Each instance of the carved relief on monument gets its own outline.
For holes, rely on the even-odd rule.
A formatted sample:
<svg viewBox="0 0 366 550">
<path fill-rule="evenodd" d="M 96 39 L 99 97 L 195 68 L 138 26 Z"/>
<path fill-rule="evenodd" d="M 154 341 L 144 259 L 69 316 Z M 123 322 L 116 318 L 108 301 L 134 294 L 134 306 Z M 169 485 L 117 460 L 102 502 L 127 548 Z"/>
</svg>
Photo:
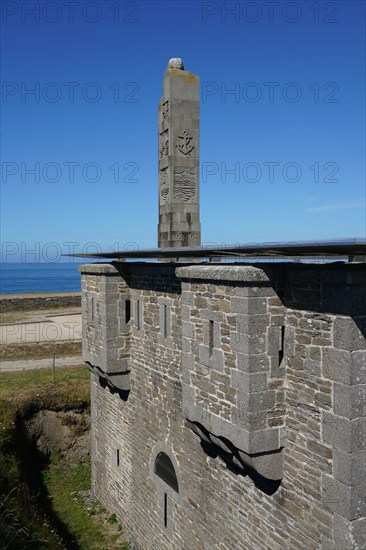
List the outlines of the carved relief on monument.
<svg viewBox="0 0 366 550">
<path fill-rule="evenodd" d="M 200 237 L 198 232 L 188 232 L 172 231 L 170 235 L 170 239 L 173 241 L 180 241 L 184 243 L 185 240 L 187 246 L 189 240 L 189 242 L 199 241 Z"/>
<path fill-rule="evenodd" d="M 166 204 L 167 201 L 169 196 L 169 180 L 168 169 L 165 169 L 160 171 L 160 203 L 161 205 Z"/>
<path fill-rule="evenodd" d="M 169 130 L 167 129 L 160 133 L 159 138 L 159 154 L 161 160 L 163 158 L 169 155 Z"/>
<path fill-rule="evenodd" d="M 173 190 L 174 198 L 187 202 L 195 198 L 196 194 L 196 168 L 175 167 L 173 177 Z"/>
<path fill-rule="evenodd" d="M 193 151 L 194 151 L 195 147 L 193 144 L 193 137 L 188 130 L 184 130 L 178 134 L 177 139 L 175 146 L 177 150 L 181 155 L 186 156 L 191 156 Z"/>
<path fill-rule="evenodd" d="M 163 121 L 168 119 L 169 117 L 169 102 L 167 99 L 162 105 L 162 117 Z"/>
</svg>

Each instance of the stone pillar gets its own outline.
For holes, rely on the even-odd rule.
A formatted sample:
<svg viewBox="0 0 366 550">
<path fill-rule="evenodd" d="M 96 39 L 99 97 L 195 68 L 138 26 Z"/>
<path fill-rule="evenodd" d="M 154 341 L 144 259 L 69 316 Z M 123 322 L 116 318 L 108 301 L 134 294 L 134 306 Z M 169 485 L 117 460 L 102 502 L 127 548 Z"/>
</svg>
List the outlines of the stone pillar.
<svg viewBox="0 0 366 550">
<path fill-rule="evenodd" d="M 199 210 L 199 78 L 184 69 L 182 59 L 170 59 L 164 75 L 163 86 L 163 96 L 159 104 L 159 118 L 158 122 L 159 134 L 158 154 L 159 182 L 159 210 L 158 243 L 159 248 L 191 246 L 199 246 L 201 242 L 201 236 Z"/>
<path fill-rule="evenodd" d="M 131 309 L 130 290 L 126 282 L 117 268 L 111 264 L 97 263 L 82 265 L 78 268 L 82 275 L 82 356 L 91 371 L 98 376 L 105 379 L 107 383 L 121 390 L 130 390 L 130 313 Z"/>
</svg>

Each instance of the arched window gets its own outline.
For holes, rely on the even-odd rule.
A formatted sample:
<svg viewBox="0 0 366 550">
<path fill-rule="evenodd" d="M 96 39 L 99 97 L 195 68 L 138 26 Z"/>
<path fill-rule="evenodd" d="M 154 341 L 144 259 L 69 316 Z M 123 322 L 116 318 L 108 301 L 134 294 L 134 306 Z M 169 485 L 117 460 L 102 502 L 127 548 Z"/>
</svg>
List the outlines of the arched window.
<svg viewBox="0 0 366 550">
<path fill-rule="evenodd" d="M 155 460 L 154 473 L 160 478 L 170 487 L 179 494 L 178 482 L 174 467 L 171 460 L 167 454 L 161 451 L 157 456 Z"/>
</svg>

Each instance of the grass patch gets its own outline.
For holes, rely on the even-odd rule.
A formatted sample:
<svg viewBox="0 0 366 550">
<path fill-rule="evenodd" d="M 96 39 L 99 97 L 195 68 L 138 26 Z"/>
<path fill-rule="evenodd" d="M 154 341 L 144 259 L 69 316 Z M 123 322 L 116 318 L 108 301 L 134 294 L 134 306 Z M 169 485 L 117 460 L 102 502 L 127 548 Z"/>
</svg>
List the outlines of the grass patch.
<svg viewBox="0 0 366 550">
<path fill-rule="evenodd" d="M 122 533 L 118 528 L 117 517 L 112 528 L 106 524 L 106 513 L 99 504 L 90 500 L 86 503 L 85 498 L 89 493 L 91 472 L 89 464 L 78 464 L 72 467 L 64 462 L 59 456 L 53 456 L 50 466 L 43 474 L 43 480 L 51 501 L 54 512 L 61 518 L 67 527 L 70 547 L 77 544 L 80 549 L 100 550 L 104 549 L 115 550 L 129 547 L 123 541 Z"/>
<path fill-rule="evenodd" d="M 52 371 L 47 369 L 32 370 L 15 373 L 0 373 L 0 430 L 6 430 L 13 425 L 17 417 L 22 417 L 42 409 L 59 410 L 84 407 L 90 403 L 89 390 L 89 371 L 84 367 L 56 367 L 54 376 Z"/>
<path fill-rule="evenodd" d="M 47 468 L 41 469 L 35 476 L 39 481 L 36 494 L 29 489 L 25 471 L 33 469 L 33 458 L 29 455 L 20 430 L 23 420 L 41 409 L 58 410 L 84 409 L 89 406 L 89 372 L 83 367 L 63 367 L 56 370 L 55 378 L 52 372 L 44 370 L 36 370 L 17 373 L 0 373 L 0 534 L 1 548 L 8 550 L 40 550 L 64 548 L 61 538 L 67 542 L 67 548 L 75 550 L 121 550 L 129 547 L 121 541 L 121 532 L 117 525 L 111 526 L 96 503 L 86 502 L 85 498 L 90 488 L 90 464 L 69 465 L 60 453 L 53 453 Z"/>
<path fill-rule="evenodd" d="M 53 454 L 49 468 L 43 471 L 42 477 L 46 488 L 47 488 L 50 500 L 52 500 L 53 508 L 57 515 L 63 518 L 68 527 L 68 531 L 73 538 L 83 542 L 86 548 L 85 543 L 90 543 L 94 536 L 89 537 L 89 515 L 81 496 L 77 493 L 81 491 L 88 491 L 90 488 L 90 464 L 78 464 L 71 467 L 62 460 L 62 456 Z"/>
<path fill-rule="evenodd" d="M 116 514 L 113 514 L 108 517 L 108 523 L 113 524 L 117 523 L 117 519 Z"/>
</svg>

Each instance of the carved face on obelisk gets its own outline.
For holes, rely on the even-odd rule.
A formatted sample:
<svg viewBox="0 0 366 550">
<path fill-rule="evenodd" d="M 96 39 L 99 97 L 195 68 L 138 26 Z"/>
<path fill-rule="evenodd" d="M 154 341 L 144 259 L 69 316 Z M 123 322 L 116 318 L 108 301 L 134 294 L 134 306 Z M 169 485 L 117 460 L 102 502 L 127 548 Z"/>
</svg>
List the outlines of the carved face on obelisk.
<svg viewBox="0 0 366 550">
<path fill-rule="evenodd" d="M 199 79 L 196 75 L 184 70 L 183 60 L 179 58 L 171 58 L 168 63 L 163 82 L 163 96 L 159 104 L 159 143 L 158 147 L 159 161 L 159 209 L 158 246 L 162 248 L 188 246 L 197 246 L 201 244 L 201 237 L 199 211 Z"/>
</svg>

